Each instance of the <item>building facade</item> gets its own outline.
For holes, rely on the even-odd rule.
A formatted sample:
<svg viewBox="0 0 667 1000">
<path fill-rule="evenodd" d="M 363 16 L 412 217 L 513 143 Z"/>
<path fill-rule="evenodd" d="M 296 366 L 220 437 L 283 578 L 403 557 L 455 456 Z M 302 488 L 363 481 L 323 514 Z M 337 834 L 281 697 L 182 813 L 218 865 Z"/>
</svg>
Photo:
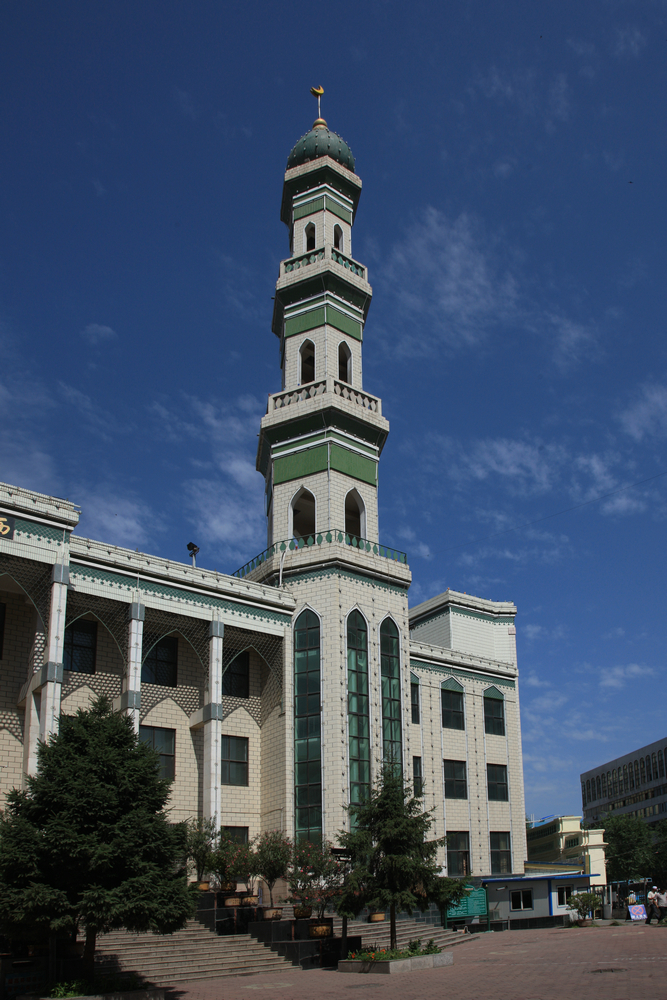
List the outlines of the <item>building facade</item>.
<svg viewBox="0 0 667 1000">
<path fill-rule="evenodd" d="M 561 816 L 552 818 L 528 828 L 526 836 L 527 842 L 527 871 L 539 865 L 547 865 L 563 863 L 580 865 L 582 872 L 591 876 L 591 885 L 606 885 L 606 867 L 604 829 L 584 830 L 579 816 Z"/>
<path fill-rule="evenodd" d="M 366 267 L 352 257 L 352 231 L 362 186 L 348 145 L 319 119 L 289 154 L 280 216 L 289 229 L 290 256 L 280 264 L 272 326 L 280 344 L 281 389 L 270 396 L 259 434 L 257 466 L 266 483 L 267 549 L 231 577 L 76 537 L 78 510 L 73 504 L 6 486 L 0 499 L 9 529 L 0 540 L 0 600 L 5 606 L 5 643 L 13 664 L 5 676 L 5 728 L 0 730 L 3 791 L 34 769 L 37 740 L 56 730 L 60 713 L 74 711 L 102 691 L 132 717 L 140 735 L 160 750 L 166 772 L 173 775 L 173 818 L 203 814 L 249 838 L 266 829 L 280 829 L 297 838 L 334 838 L 350 821 L 345 807 L 364 798 L 385 760 L 397 762 L 434 812 L 436 836 L 449 836 L 440 862 L 450 874 L 463 876 L 522 871 L 526 854 L 514 604 L 482 600 L 452 590 L 408 610 L 411 575 L 405 554 L 380 543 L 378 519 L 378 466 L 389 428 L 380 399 L 364 389 L 362 346 L 372 292 Z"/>
<path fill-rule="evenodd" d="M 585 822 L 596 822 L 608 815 L 628 815 L 641 818 L 650 824 L 666 818 L 667 806 L 667 781 L 665 771 L 665 762 L 667 758 L 667 738 L 657 741 L 585 772 L 580 775 L 584 816 Z"/>
</svg>

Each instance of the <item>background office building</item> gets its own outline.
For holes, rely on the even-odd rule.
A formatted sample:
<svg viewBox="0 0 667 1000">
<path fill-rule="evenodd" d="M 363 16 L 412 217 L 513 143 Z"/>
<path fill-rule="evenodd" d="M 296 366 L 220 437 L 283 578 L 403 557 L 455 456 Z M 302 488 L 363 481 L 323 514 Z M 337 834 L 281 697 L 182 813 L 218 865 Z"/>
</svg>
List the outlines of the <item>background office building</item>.
<svg viewBox="0 0 667 1000">
<path fill-rule="evenodd" d="M 608 815 L 628 815 L 640 818 L 650 823 L 666 818 L 667 802 L 667 784 L 665 772 L 665 758 L 667 754 L 667 737 L 610 761 L 581 774 L 582 801 L 585 822 L 594 822 Z"/>
</svg>

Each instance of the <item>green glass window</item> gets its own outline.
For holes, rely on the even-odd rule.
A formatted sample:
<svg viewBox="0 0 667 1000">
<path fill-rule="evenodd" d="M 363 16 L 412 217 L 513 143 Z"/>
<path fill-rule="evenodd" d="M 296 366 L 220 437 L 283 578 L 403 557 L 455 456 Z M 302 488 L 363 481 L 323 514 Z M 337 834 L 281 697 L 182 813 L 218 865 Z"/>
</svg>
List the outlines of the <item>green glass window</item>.
<svg viewBox="0 0 667 1000">
<path fill-rule="evenodd" d="M 222 695 L 249 699 L 249 651 L 245 650 L 235 657 L 229 665 L 223 675 L 222 684 Z"/>
<path fill-rule="evenodd" d="M 391 619 L 385 619 L 380 630 L 383 732 L 383 752 L 385 761 L 392 761 L 401 767 L 402 759 L 400 678 L 399 636 L 397 627 Z"/>
<path fill-rule="evenodd" d="M 97 622 L 79 619 L 65 629 L 64 638 L 64 669 L 72 671 L 92 674 L 95 673 Z"/>
<path fill-rule="evenodd" d="M 492 874 L 510 874 L 512 869 L 509 832 L 490 832 L 490 841 L 491 869 Z"/>
<path fill-rule="evenodd" d="M 411 677 L 411 683 L 410 687 L 411 693 L 411 719 L 413 724 L 420 724 L 420 714 L 419 691 L 419 682 L 412 680 L 412 674 Z"/>
<path fill-rule="evenodd" d="M 508 801 L 508 790 L 507 765 L 501 765 L 487 764 L 488 788 L 488 799 L 491 801 Z"/>
<path fill-rule="evenodd" d="M 424 792 L 423 783 L 422 762 L 422 758 L 417 756 L 413 756 L 413 793 L 414 797 L 419 798 L 423 797 Z"/>
<path fill-rule="evenodd" d="M 471 875 L 470 859 L 469 832 L 448 832 L 446 836 L 447 856 L 447 874 L 451 877 Z"/>
<path fill-rule="evenodd" d="M 141 682 L 173 687 L 177 687 L 177 663 L 178 639 L 174 636 L 169 636 L 161 639 L 149 650 L 142 663 Z"/>
<path fill-rule="evenodd" d="M 160 778 L 173 779 L 175 775 L 175 730 L 163 728 L 146 726 L 139 726 L 139 738 L 158 752 L 160 756 Z"/>
<path fill-rule="evenodd" d="M 490 689 L 484 696 L 484 706 L 485 732 L 489 734 L 505 736 L 504 705 L 501 694 L 496 694 L 494 689 Z"/>
<path fill-rule="evenodd" d="M 460 730 L 464 730 L 463 693 L 443 688 L 441 692 L 442 712 L 442 727 Z"/>
<path fill-rule="evenodd" d="M 222 735 L 221 740 L 221 784 L 245 786 L 249 785 L 248 774 L 248 738 Z"/>
<path fill-rule="evenodd" d="M 467 785 L 466 762 L 455 760 L 444 760 L 445 798 L 467 799 Z"/>
<path fill-rule="evenodd" d="M 295 630 L 294 675 L 295 699 L 295 834 L 298 841 L 321 839 L 322 829 L 320 698 L 320 622 L 314 612 L 305 609 L 296 621 Z"/>
<path fill-rule="evenodd" d="M 368 665 L 368 638 L 366 621 L 357 610 L 349 615 L 347 625 L 348 701 L 349 741 L 350 795 L 351 804 L 364 802 L 368 797 L 370 789 L 370 751 Z"/>
</svg>

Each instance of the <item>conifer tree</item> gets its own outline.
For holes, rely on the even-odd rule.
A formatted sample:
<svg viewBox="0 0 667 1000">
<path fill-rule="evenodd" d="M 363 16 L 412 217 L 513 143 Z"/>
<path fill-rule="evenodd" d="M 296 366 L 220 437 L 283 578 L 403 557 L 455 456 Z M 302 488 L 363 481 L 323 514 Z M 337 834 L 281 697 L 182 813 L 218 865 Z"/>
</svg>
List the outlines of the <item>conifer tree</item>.
<svg viewBox="0 0 667 1000">
<path fill-rule="evenodd" d="M 464 882 L 441 876 L 437 856 L 438 848 L 445 845 L 446 837 L 427 841 L 427 835 L 433 823 L 432 813 L 424 811 L 421 800 L 413 796 L 410 786 L 406 785 L 400 769 L 389 762 L 384 767 L 366 802 L 350 806 L 349 810 L 355 830 L 339 834 L 338 840 L 347 853 L 351 870 L 346 879 L 343 894 L 337 908 L 343 916 L 355 917 L 369 903 L 390 911 L 390 948 L 396 948 L 396 914 L 401 911 L 426 910 L 432 901 L 443 911 L 448 905 L 456 905 L 467 893 Z"/>
<path fill-rule="evenodd" d="M 112 711 L 108 698 L 99 697 L 88 711 L 79 710 L 75 717 L 61 716 L 59 732 L 38 746 L 37 774 L 27 778 L 27 790 L 9 792 L 7 809 L 0 818 L 0 928 L 8 937 L 43 938 L 85 931 L 84 959 L 88 973 L 93 975 L 96 935 L 115 928 L 166 933 L 180 929 L 194 912 L 194 895 L 187 885 L 184 826 L 170 824 L 165 808 L 171 783 L 159 777 L 159 755 L 135 734 L 131 719 Z"/>
</svg>

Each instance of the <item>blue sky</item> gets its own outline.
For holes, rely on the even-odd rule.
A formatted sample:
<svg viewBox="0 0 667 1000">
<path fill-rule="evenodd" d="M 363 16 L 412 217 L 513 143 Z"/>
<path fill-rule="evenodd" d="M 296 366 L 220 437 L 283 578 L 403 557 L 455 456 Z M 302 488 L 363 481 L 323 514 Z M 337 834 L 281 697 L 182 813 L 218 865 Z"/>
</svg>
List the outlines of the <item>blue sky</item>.
<svg viewBox="0 0 667 1000">
<path fill-rule="evenodd" d="M 528 813 L 579 812 L 578 772 L 665 735 L 664 617 L 667 475 L 553 518 L 538 520 L 667 471 L 667 350 L 664 328 L 667 5 L 663 2 L 384 2 L 327 4 L 143 1 L 95 3 L 8 0 L 0 32 L 1 115 L 0 196 L 1 479 L 81 503 L 80 533 L 182 560 L 189 540 L 199 543 L 201 565 L 230 572 L 265 547 L 261 477 L 254 469 L 257 427 L 269 393 L 280 389 L 277 342 L 270 330 L 273 285 L 289 244 L 278 211 L 288 150 L 315 118 L 309 86 L 324 85 L 323 115 L 351 145 L 364 186 L 354 234 L 354 256 L 369 266 L 374 298 L 365 334 L 364 386 L 381 397 L 392 429 L 380 466 L 381 539 L 407 550 L 414 578 L 411 604 L 451 588 L 516 603 Z"/>
</svg>

